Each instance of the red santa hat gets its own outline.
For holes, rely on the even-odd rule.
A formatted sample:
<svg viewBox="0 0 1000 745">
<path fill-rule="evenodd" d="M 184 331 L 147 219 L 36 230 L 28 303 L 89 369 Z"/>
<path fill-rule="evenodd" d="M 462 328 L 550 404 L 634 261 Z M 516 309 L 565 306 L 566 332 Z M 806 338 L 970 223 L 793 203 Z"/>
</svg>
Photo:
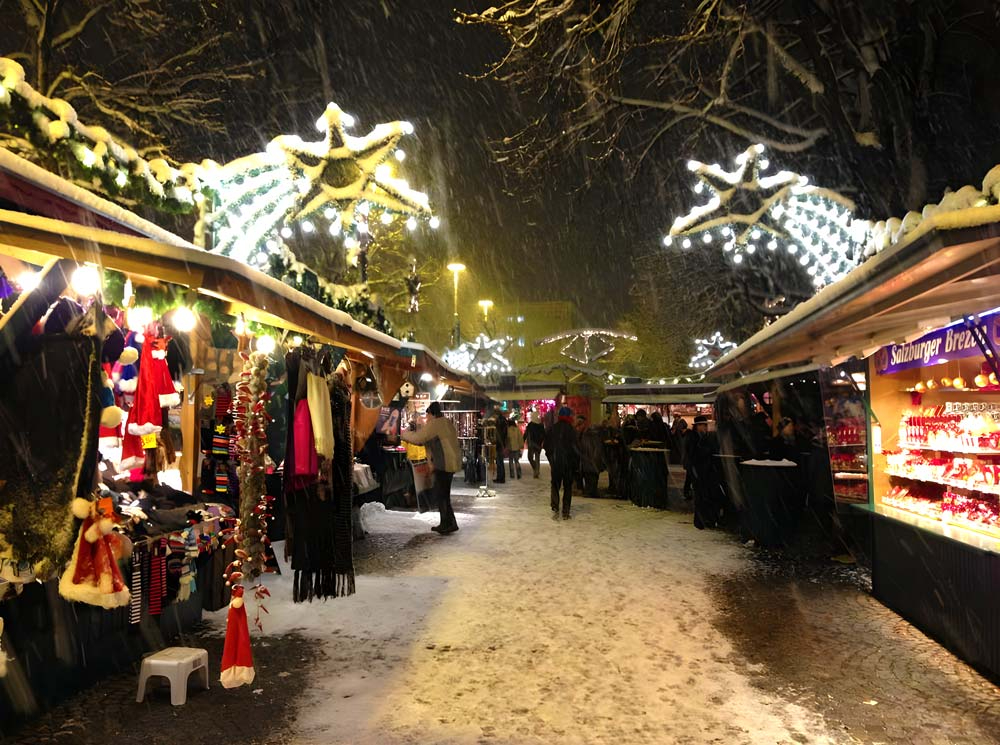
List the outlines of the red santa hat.
<svg viewBox="0 0 1000 745">
<path fill-rule="evenodd" d="M 145 461 L 145 450 L 142 437 L 157 434 L 162 430 L 163 417 L 162 408 L 180 404 L 179 392 L 170 375 L 166 360 L 166 347 L 170 337 L 154 338 L 149 334 L 142 349 L 136 391 L 132 407 L 128 414 L 122 452 L 122 459 L 119 467 L 121 471 L 142 467 Z"/>
<path fill-rule="evenodd" d="M 235 585 L 232 589 L 232 597 L 229 607 L 225 640 L 221 668 L 220 681 L 223 687 L 232 688 L 250 684 L 255 677 L 246 610 L 244 603 L 244 587 Z"/>
</svg>

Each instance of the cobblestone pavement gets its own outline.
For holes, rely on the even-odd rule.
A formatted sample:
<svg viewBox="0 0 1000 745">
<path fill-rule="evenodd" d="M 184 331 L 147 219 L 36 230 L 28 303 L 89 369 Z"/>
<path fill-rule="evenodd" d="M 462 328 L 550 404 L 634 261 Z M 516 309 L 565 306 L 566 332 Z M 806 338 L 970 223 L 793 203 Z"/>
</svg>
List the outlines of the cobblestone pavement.
<svg viewBox="0 0 1000 745">
<path fill-rule="evenodd" d="M 499 487 L 496 499 L 477 499 L 470 488 L 456 485 L 454 501 L 463 530 L 445 539 L 409 523 L 406 513 L 381 518 L 380 528 L 356 545 L 359 595 L 299 611 L 302 621 L 282 630 L 272 617 L 270 636 L 254 638 L 259 680 L 250 687 L 226 691 L 215 683 L 209 692 L 192 691 L 187 706 L 172 708 L 165 692 L 135 705 L 135 670 L 108 679 L 20 730 L 2 743 L 92 743 L 123 742 L 204 744 L 503 745 L 729 743 L 911 743 L 935 745 L 1000 742 L 1000 690 L 872 598 L 864 570 L 806 559 L 783 559 L 741 546 L 728 534 L 695 530 L 687 513 L 646 510 L 612 500 L 574 500 L 574 520 L 550 520 L 546 481 L 529 479 Z M 183 641 L 207 648 L 214 665 L 222 654 L 217 625 Z"/>
<path fill-rule="evenodd" d="M 843 742 L 956 744 L 1000 742 L 1000 691 L 957 658 L 869 595 L 870 579 L 862 569 L 811 562 L 789 562 L 748 550 L 748 568 L 737 575 L 717 578 L 714 594 L 721 611 L 715 625 L 733 641 L 741 665 L 757 687 L 822 714 L 833 730 L 842 733 Z"/>
</svg>

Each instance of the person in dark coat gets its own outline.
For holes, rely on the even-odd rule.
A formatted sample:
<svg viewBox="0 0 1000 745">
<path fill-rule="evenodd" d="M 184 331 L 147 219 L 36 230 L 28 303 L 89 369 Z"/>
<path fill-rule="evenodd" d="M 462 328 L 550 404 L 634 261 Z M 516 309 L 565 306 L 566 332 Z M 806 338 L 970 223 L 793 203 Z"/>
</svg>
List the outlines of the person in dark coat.
<svg viewBox="0 0 1000 745">
<path fill-rule="evenodd" d="M 663 443 L 669 447 L 670 443 L 670 434 L 667 426 L 664 422 L 660 413 L 656 411 L 651 415 L 648 436 L 649 440 Z"/>
<path fill-rule="evenodd" d="M 502 411 L 497 409 L 495 418 L 496 464 L 497 472 L 495 483 L 505 483 L 505 471 L 504 462 L 506 457 L 505 453 L 509 445 L 508 436 L 508 428 L 509 424 L 507 419 Z"/>
<path fill-rule="evenodd" d="M 686 444 L 687 467 L 692 477 L 695 495 L 695 506 L 694 526 L 699 529 L 716 527 L 720 519 L 723 505 L 722 497 L 713 470 L 715 466 L 714 456 L 718 451 L 718 441 L 714 434 L 708 432 L 708 416 L 699 415 L 694 418 L 694 427 Z"/>
<path fill-rule="evenodd" d="M 531 413 L 530 421 L 525 428 L 524 437 L 527 447 L 527 457 L 533 471 L 533 477 L 537 479 L 540 475 L 540 455 L 542 450 L 545 437 L 545 430 L 537 410 Z"/>
<path fill-rule="evenodd" d="M 584 496 L 593 498 L 598 496 L 598 480 L 600 472 L 604 469 L 603 437 L 599 428 L 590 427 L 582 430 L 579 434 L 580 472 L 583 480 L 583 492 Z"/>
<path fill-rule="evenodd" d="M 574 428 L 572 410 L 565 406 L 559 409 L 557 421 L 547 433 L 545 439 L 545 452 L 551 468 L 551 509 L 554 514 L 560 513 L 560 487 L 562 490 L 562 503 L 561 510 L 563 519 L 569 519 L 572 499 L 572 483 L 579 461 L 577 435 Z"/>
</svg>

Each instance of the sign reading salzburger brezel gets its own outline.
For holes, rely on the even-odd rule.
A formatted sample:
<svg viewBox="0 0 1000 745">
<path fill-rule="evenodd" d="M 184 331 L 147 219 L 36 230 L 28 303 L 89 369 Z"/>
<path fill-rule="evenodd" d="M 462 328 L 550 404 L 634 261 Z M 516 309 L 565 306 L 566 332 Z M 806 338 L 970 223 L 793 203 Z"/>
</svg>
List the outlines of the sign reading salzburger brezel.
<svg viewBox="0 0 1000 745">
<path fill-rule="evenodd" d="M 953 360 L 981 355 L 981 352 L 969 330 L 958 324 L 933 331 L 912 342 L 891 345 L 884 347 L 876 353 L 875 362 L 876 372 L 881 375 L 895 373 L 907 369 L 943 363 Z M 994 344 L 1000 343 L 1000 312 L 983 315 L 980 320 L 986 326 L 989 335 Z"/>
</svg>

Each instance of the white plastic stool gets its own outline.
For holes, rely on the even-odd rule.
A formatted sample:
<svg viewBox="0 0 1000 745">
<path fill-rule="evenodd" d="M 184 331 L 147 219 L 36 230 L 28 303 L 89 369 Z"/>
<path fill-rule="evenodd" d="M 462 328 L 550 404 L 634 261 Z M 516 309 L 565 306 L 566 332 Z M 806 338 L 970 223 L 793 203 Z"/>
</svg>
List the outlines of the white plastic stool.
<svg viewBox="0 0 1000 745">
<path fill-rule="evenodd" d="M 164 677 L 169 680 L 171 693 L 171 704 L 175 706 L 185 704 L 186 700 L 188 676 L 193 672 L 199 669 L 205 690 L 209 689 L 208 653 L 204 649 L 181 647 L 170 647 L 159 651 L 143 659 L 140 672 L 137 699 L 138 704 L 143 702 L 149 677 Z"/>
</svg>

